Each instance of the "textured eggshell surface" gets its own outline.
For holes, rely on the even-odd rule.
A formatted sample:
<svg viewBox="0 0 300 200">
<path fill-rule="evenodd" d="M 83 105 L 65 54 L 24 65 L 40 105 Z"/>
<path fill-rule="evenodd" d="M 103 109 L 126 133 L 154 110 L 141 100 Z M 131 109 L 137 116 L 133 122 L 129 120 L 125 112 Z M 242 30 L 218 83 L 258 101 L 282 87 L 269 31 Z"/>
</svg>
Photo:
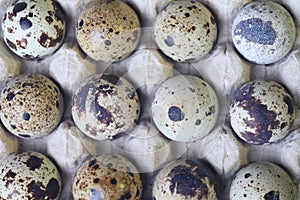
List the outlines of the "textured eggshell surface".
<svg viewBox="0 0 300 200">
<path fill-rule="evenodd" d="M 296 110 L 293 99 L 286 89 L 281 85 L 275 82 L 271 81 L 256 80 L 245 84 L 234 94 L 229 111 L 231 125 L 237 135 L 243 140 L 251 144 L 267 144 L 272 143 L 284 138 L 288 133 L 289 128 L 291 127 L 295 119 Z"/>
<path fill-rule="evenodd" d="M 179 75 L 169 79 L 160 85 L 155 94 L 151 109 L 153 121 L 159 130 L 167 137 L 175 141 L 186 142 L 193 141 L 202 138 L 210 132 L 215 125 L 218 118 L 219 108 L 218 100 L 216 94 L 210 85 L 198 77 L 191 75 Z"/>
<path fill-rule="evenodd" d="M 255 163 L 252 163 L 247 166 L 243 168 L 235 175 L 231 184 L 230 191 L 230 200 L 252 199 L 256 199 L 273 200 L 277 199 L 284 200 L 295 200 L 295 191 L 293 183 L 289 175 L 280 167 L 272 163 L 266 162 L 259 162 Z"/>
<path fill-rule="evenodd" d="M 120 0 L 106 1 L 105 0 L 91 3 L 84 7 L 78 19 L 76 30 L 77 41 L 84 52 L 93 59 L 99 61 L 104 61 L 109 62 L 118 61 L 126 57 L 132 53 L 138 45 L 141 35 L 140 23 L 137 15 L 133 9 L 128 5 Z"/>
<path fill-rule="evenodd" d="M 293 46 L 296 38 L 296 30 L 293 18 L 285 8 L 276 2 L 268 1 L 255 1 L 248 4 L 239 11 L 232 24 L 232 39 L 235 46 L 240 53 L 249 61 L 259 64 L 270 64 L 279 60 L 289 53 Z"/>
<path fill-rule="evenodd" d="M 10 132 L 19 137 L 26 138 L 36 138 L 41 137 L 50 133 L 56 128 L 60 121 L 64 110 L 64 103 L 62 95 L 57 85 L 47 77 L 39 74 L 24 74 L 14 77 L 3 89 L 0 98 L 0 117 L 3 124 Z"/>
<path fill-rule="evenodd" d="M 204 200 L 208 199 L 212 200 L 216 200 L 221 198 L 221 184 L 215 172 L 211 168 L 208 164 L 202 162 L 182 159 L 180 159 L 171 163 L 159 171 L 159 172 L 155 178 L 153 186 L 152 195 L 154 200 Z"/>
<path fill-rule="evenodd" d="M 88 199 L 119 200 L 123 199 L 140 200 L 142 193 L 142 184 L 139 173 L 134 165 L 129 161 L 123 157 L 118 155 L 112 155 L 107 154 L 103 155 L 99 155 L 91 158 L 82 164 L 75 176 L 73 184 L 73 194 L 74 200 Z"/>
<path fill-rule="evenodd" d="M 28 0 L 19 0 L 13 2 L 7 9 L 3 18 L 2 28 L 4 40 L 7 45 L 14 53 L 23 58 L 41 58 L 51 54 L 59 48 L 62 43 L 64 38 L 66 25 L 65 20 L 65 16 L 61 6 L 55 0 L 40 0 L 36 1 Z"/>
<path fill-rule="evenodd" d="M 196 1 L 184 0 L 177 0 L 172 2 L 158 14 L 155 22 L 154 31 L 155 41 L 164 54 L 176 61 L 182 62 L 198 60 L 209 53 L 215 44 L 217 36 L 217 27 L 215 19 L 211 12 L 202 4 Z"/>
<path fill-rule="evenodd" d="M 0 199 L 29 199 L 33 200 L 48 199 L 50 200 L 59 199 L 60 194 L 61 190 L 61 178 L 58 170 L 54 164 L 46 156 L 36 152 L 24 152 L 10 155 L 1 162 L 0 167 L 1 174 L 0 175 Z"/>
<path fill-rule="evenodd" d="M 139 97 L 134 87 L 127 80 L 122 77 L 111 75 L 106 75 L 99 74 L 92 76 L 82 83 L 76 91 L 73 98 L 72 111 L 72 116 L 77 127 L 88 136 L 96 140 L 113 139 L 123 133 L 132 129 L 137 121 L 139 116 L 140 108 Z"/>
</svg>

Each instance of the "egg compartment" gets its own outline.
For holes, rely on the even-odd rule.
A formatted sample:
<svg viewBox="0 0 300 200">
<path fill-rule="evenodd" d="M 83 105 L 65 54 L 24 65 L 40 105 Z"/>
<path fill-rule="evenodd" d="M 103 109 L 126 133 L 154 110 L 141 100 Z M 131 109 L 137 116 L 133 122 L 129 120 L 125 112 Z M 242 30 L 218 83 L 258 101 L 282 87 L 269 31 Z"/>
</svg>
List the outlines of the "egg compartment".
<svg viewBox="0 0 300 200">
<path fill-rule="evenodd" d="M 142 26 L 142 37 L 137 50 L 128 57 L 119 62 L 111 63 L 93 61 L 82 52 L 76 42 L 75 33 L 76 22 L 78 18 L 78 10 L 83 8 L 87 1 L 63 1 L 59 0 L 67 15 L 67 29 L 66 36 L 63 46 L 54 54 L 39 61 L 22 60 L 8 51 L 8 56 L 13 58 L 13 62 L 21 62 L 21 67 L 19 73 L 40 73 L 51 77 L 61 86 L 66 104 L 66 109 L 63 120 L 56 130 L 48 136 L 39 139 L 29 140 L 16 139 L 19 143 L 19 151 L 34 150 L 49 156 L 56 162 L 61 171 L 63 179 L 63 188 L 61 199 L 72 199 L 71 188 L 73 177 L 81 163 L 91 155 L 95 155 L 99 153 L 116 153 L 127 156 L 140 169 L 144 187 L 143 199 L 151 199 L 152 184 L 158 169 L 168 162 L 177 158 L 203 159 L 211 163 L 224 181 L 224 199 L 229 199 L 228 190 L 233 176 L 240 167 L 254 161 L 270 161 L 284 167 L 291 176 L 295 184 L 300 185 L 299 146 L 300 142 L 299 131 L 300 120 L 299 113 L 289 136 L 277 143 L 265 146 L 249 145 L 237 138 L 230 127 L 227 111 L 232 94 L 242 83 L 257 79 L 272 80 L 283 84 L 291 91 L 299 107 L 300 88 L 299 75 L 300 71 L 299 38 L 300 15 L 297 11 L 300 2 L 291 0 L 278 1 L 290 10 L 295 19 L 297 30 L 297 41 L 292 51 L 282 60 L 269 66 L 256 65 L 244 60 L 235 50 L 232 44 L 231 35 L 231 24 L 234 17 L 240 8 L 250 1 L 246 0 L 227 1 L 221 4 L 218 0 L 199 1 L 210 9 L 217 19 L 219 33 L 217 43 L 209 55 L 194 63 L 176 63 L 165 56 L 158 50 L 153 37 L 153 25 L 158 12 L 168 4 L 169 0 L 149 0 L 145 1 L 131 0 L 126 1 L 138 12 Z M 95 141 L 88 138 L 77 129 L 72 120 L 70 112 L 73 93 L 80 81 L 91 75 L 104 72 L 123 76 L 133 83 L 137 90 L 143 103 L 139 122 L 131 132 L 113 141 Z M 163 81 L 176 74 L 191 74 L 201 77 L 214 88 L 218 96 L 220 107 L 220 113 L 218 121 L 213 131 L 202 139 L 189 143 L 180 143 L 168 140 L 162 136 L 153 124 L 149 111 L 155 90 Z M 15 143 L 14 139 L 5 139 L 4 144 Z M 17 69 L 13 71 L 4 73 L 11 75 L 19 74 Z M 9 149 L 6 153 L 15 151 L 17 149 Z M 7 5 L 6 1 L 1 1 L 3 6 Z M 6 66 L 15 66 L 15 64 L 6 64 Z"/>
</svg>

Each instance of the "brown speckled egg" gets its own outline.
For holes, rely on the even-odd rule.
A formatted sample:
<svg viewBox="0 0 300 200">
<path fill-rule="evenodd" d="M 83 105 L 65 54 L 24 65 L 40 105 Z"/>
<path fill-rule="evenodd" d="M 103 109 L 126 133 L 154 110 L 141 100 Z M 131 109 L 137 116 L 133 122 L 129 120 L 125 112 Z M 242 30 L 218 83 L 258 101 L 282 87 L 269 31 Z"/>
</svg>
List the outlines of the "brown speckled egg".
<svg viewBox="0 0 300 200">
<path fill-rule="evenodd" d="M 142 193 L 142 184 L 139 173 L 136 168 L 133 164 L 123 157 L 118 155 L 111 155 L 107 154 L 105 155 L 99 155 L 91 158 L 82 164 L 77 173 L 74 179 L 72 189 L 74 200 L 88 199 L 107 200 L 140 200 Z"/>
<path fill-rule="evenodd" d="M 133 9 L 125 3 L 119 0 L 105 1 L 97 1 L 89 4 L 84 8 L 79 17 L 76 28 L 77 41 L 84 52 L 93 59 L 99 61 L 104 61 L 109 62 L 118 61 L 130 55 L 136 48 L 139 42 L 141 34 L 139 18 Z"/>
<path fill-rule="evenodd" d="M 234 45 L 241 55 L 243 55 L 245 59 L 258 64 L 270 64 L 276 62 L 288 54 L 293 47 L 296 39 L 296 27 L 292 16 L 286 9 L 275 1 L 257 0 L 245 5 L 239 12 L 235 18 L 232 25 L 232 38 Z"/>
<path fill-rule="evenodd" d="M 244 167 L 235 175 L 231 184 L 230 191 L 230 200 L 252 199 L 273 200 L 295 200 L 295 194 L 294 185 L 292 180 L 285 170 L 278 166 L 272 163 L 266 162 L 256 162 L 248 165 Z"/>
<path fill-rule="evenodd" d="M 213 88 L 208 83 L 196 76 L 190 75 L 177 75 L 167 80 L 159 86 L 155 93 L 151 108 L 152 118 L 157 128 L 167 137 L 175 141 L 184 142 L 189 142 L 197 140 L 207 135 L 214 127 L 218 119 L 219 113 L 219 105 L 217 96 Z"/>
<path fill-rule="evenodd" d="M 162 169 L 157 175 L 155 179 L 152 191 L 152 195 L 154 200 L 182 200 L 186 199 L 193 200 L 214 200 L 221 199 L 221 184 L 216 174 L 212 168 L 206 163 L 198 161 L 187 160 L 183 159 L 179 159 L 171 163 Z"/>
<path fill-rule="evenodd" d="M 125 78 L 113 75 L 106 75 L 98 74 L 89 78 L 81 84 L 75 93 L 73 98 L 72 109 L 72 115 L 75 123 L 81 131 L 91 138 L 98 140 L 113 139 L 123 133 L 131 130 L 134 126 L 137 120 L 138 120 L 140 107 L 138 94 L 133 86 Z"/>
<path fill-rule="evenodd" d="M 210 52 L 216 42 L 217 36 L 217 27 L 215 19 L 211 12 L 202 4 L 196 1 L 188 0 L 174 0 L 166 8 L 159 13 L 156 19 L 154 30 L 155 41 L 164 54 L 176 61 L 182 62 L 199 60 Z"/>
<path fill-rule="evenodd" d="M 61 46 L 64 38 L 66 26 L 64 13 L 62 8 L 59 3 L 53 0 L 39 0 L 35 1 L 31 0 L 16 0 L 7 9 L 4 15 L 2 26 L 4 40 L 7 45 L 14 53 L 23 58 L 41 58 L 51 54 Z"/>
<path fill-rule="evenodd" d="M 0 117 L 3 124 L 10 132 L 19 137 L 26 138 L 35 138 L 43 136 L 53 131 L 59 123 L 64 109 L 64 104 L 62 95 L 58 87 L 55 83 L 45 76 L 37 74 L 18 75 L 10 81 L 2 90 L 0 100 Z"/>
<path fill-rule="evenodd" d="M 287 134 L 295 119 L 296 110 L 292 96 L 288 92 L 283 86 L 275 82 L 271 81 L 256 80 L 245 84 L 234 94 L 229 111 L 231 125 L 237 135 L 243 140 L 250 144 L 257 144 L 259 145 L 272 143 L 284 138 Z"/>
<path fill-rule="evenodd" d="M 0 167 L 0 199 L 24 199 L 39 200 L 43 199 L 54 200 L 59 199 L 61 191 L 61 178 L 58 170 L 56 166 L 46 156 L 36 152 L 24 152 L 10 155 L 1 162 Z"/>
</svg>

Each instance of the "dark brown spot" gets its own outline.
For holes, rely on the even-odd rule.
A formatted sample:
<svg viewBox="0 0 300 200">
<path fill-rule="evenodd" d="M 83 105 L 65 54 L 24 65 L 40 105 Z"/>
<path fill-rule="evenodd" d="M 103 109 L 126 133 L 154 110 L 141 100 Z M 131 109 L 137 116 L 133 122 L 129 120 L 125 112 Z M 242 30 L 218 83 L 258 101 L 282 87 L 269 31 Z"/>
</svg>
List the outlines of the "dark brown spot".
<svg viewBox="0 0 300 200">
<path fill-rule="evenodd" d="M 244 176 L 246 179 L 250 177 L 252 175 L 250 173 L 246 173 Z"/>
<path fill-rule="evenodd" d="M 111 184 L 116 185 L 117 183 L 116 179 L 111 179 Z"/>
<path fill-rule="evenodd" d="M 36 170 L 34 169 L 39 169 L 43 163 L 43 159 L 33 155 L 25 162 L 27 163 L 25 163 L 28 168 L 32 171 Z"/>
<path fill-rule="evenodd" d="M 95 183 L 99 183 L 100 181 L 100 179 L 98 178 L 96 178 L 92 181 Z"/>
<path fill-rule="evenodd" d="M 33 13 L 31 12 L 30 11 L 28 16 L 30 17 L 33 17 Z"/>
<path fill-rule="evenodd" d="M 9 185 L 10 184 L 15 181 L 14 180 L 14 179 L 16 175 L 16 173 L 11 170 L 9 170 L 3 178 L 4 179 L 2 179 L 4 183 L 5 181 L 5 187 L 7 188 Z"/>
<path fill-rule="evenodd" d="M 15 44 L 8 39 L 6 37 L 6 41 L 8 45 L 11 49 L 17 50 L 16 44 Z"/>
<path fill-rule="evenodd" d="M 206 116 L 211 116 L 209 115 L 215 114 L 216 111 L 215 106 L 211 106 L 210 108 L 209 106 L 209 112 L 206 112 Z"/>
<path fill-rule="evenodd" d="M 24 134 L 19 134 L 20 137 L 26 138 L 30 138 L 32 136 Z"/>
<path fill-rule="evenodd" d="M 199 119 L 197 119 L 195 123 L 196 126 L 197 124 L 197 126 L 201 124 L 201 120 Z"/>
<path fill-rule="evenodd" d="M 7 28 L 7 30 L 9 33 L 13 33 L 13 28 Z"/>
<path fill-rule="evenodd" d="M 7 102 L 8 101 L 12 101 L 14 99 L 15 95 L 14 93 L 9 93 L 6 97 Z"/>
<path fill-rule="evenodd" d="M 17 40 L 16 42 L 19 47 L 23 49 L 26 49 L 28 42 L 26 38 L 22 38 L 21 40 Z"/>
<path fill-rule="evenodd" d="M 189 13 L 185 13 L 185 17 L 190 17 L 190 14 Z"/>
<path fill-rule="evenodd" d="M 280 200 L 279 196 L 280 198 L 280 193 L 277 191 L 272 191 L 268 193 L 267 193 L 264 197 L 265 200 Z"/>
<path fill-rule="evenodd" d="M 131 199 L 132 196 L 130 192 L 127 192 L 127 193 L 121 196 L 120 199 L 121 200 L 127 200 Z"/>
<path fill-rule="evenodd" d="M 168 175 L 169 178 L 170 176 L 170 181 L 171 183 L 169 188 L 171 193 L 174 195 L 175 194 L 179 194 L 189 198 L 194 197 L 197 195 L 199 199 L 203 199 L 201 198 L 204 197 L 208 194 L 208 190 L 207 186 L 203 183 L 202 182 L 200 178 L 192 172 L 192 169 L 183 165 L 178 165 L 172 169 Z"/>
<path fill-rule="evenodd" d="M 86 99 L 88 95 L 94 95 L 96 90 L 96 88 L 94 84 L 89 84 L 84 86 L 83 86 L 75 96 L 73 100 L 73 104 L 78 110 L 78 114 L 82 113 L 86 111 L 85 102 L 86 104 Z M 89 94 L 90 93 L 92 94 Z"/>
<path fill-rule="evenodd" d="M 23 83 L 22 86 L 23 88 L 28 87 L 32 87 L 33 85 L 33 83 Z"/>
<path fill-rule="evenodd" d="M 60 189 L 60 185 L 58 181 L 54 178 L 51 178 L 48 183 L 46 187 L 46 189 L 45 196 L 51 199 L 53 199 L 57 198 L 58 194 L 59 196 Z"/>
<path fill-rule="evenodd" d="M 20 22 L 20 28 L 21 26 L 22 30 L 26 30 L 32 27 L 32 22 L 26 18 L 25 17 L 21 17 Z"/>
<path fill-rule="evenodd" d="M 88 167 L 91 167 L 96 164 L 97 160 L 96 159 L 92 159 L 94 160 L 89 161 Z"/>
<path fill-rule="evenodd" d="M 171 106 L 168 111 L 168 115 L 169 119 L 175 122 L 180 121 L 182 121 L 184 118 L 184 114 L 181 110 L 181 109 L 176 106 Z"/>
<path fill-rule="evenodd" d="M 102 123 L 106 124 L 108 127 L 112 122 L 113 124 L 113 118 L 112 114 L 109 110 L 102 106 L 98 104 L 98 101 L 99 95 L 95 95 L 95 102 L 94 100 L 91 104 L 91 110 L 93 110 L 95 114 L 97 119 Z"/>
<path fill-rule="evenodd" d="M 46 16 L 45 19 L 48 23 L 49 24 L 50 24 L 54 21 L 52 17 L 50 16 Z"/>
<path fill-rule="evenodd" d="M 24 119 L 22 120 L 28 121 L 30 118 L 30 114 L 28 113 L 23 113 L 22 118 Z"/>
<path fill-rule="evenodd" d="M 84 22 L 82 19 L 81 19 L 78 25 L 79 25 L 80 28 L 83 26 Z"/>
<path fill-rule="evenodd" d="M 18 3 L 14 6 L 13 11 L 13 15 L 16 16 L 17 16 L 17 13 L 23 11 L 25 8 L 26 10 L 27 4 L 28 3 L 22 2 L 20 3 Z"/>
<path fill-rule="evenodd" d="M 111 41 L 109 40 L 105 40 L 104 43 L 105 45 L 110 46 L 111 45 Z"/>
<path fill-rule="evenodd" d="M 175 45 L 173 38 L 174 37 L 168 36 L 167 37 L 164 41 L 166 44 L 166 45 L 171 46 Z"/>
</svg>

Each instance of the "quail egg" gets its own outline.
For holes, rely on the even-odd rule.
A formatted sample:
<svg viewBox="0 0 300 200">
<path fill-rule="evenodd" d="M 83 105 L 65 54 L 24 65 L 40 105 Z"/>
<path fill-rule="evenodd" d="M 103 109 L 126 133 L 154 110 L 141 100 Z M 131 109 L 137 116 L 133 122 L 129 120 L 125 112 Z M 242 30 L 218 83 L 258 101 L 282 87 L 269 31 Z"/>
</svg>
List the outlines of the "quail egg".
<svg viewBox="0 0 300 200">
<path fill-rule="evenodd" d="M 210 52 L 216 42 L 217 34 L 217 27 L 215 18 L 209 10 L 202 4 L 196 1 L 188 0 L 176 0 L 171 2 L 168 6 L 159 13 L 156 19 L 154 27 L 154 32 L 155 40 L 160 50 L 167 56 L 176 61 L 181 62 L 199 60 Z"/>
<path fill-rule="evenodd" d="M 63 10 L 59 3 L 54 0 L 39 0 L 35 1 L 29 0 L 16 0 L 7 9 L 4 15 L 2 25 L 3 37 L 5 42 L 9 48 L 11 50 L 20 57 L 32 59 L 37 58 L 41 58 L 51 54 L 59 48 L 63 41 L 66 27 L 64 11 Z"/>
<path fill-rule="evenodd" d="M 294 200 L 295 195 L 294 186 L 292 181 L 289 175 L 280 167 L 272 163 L 266 162 L 257 162 L 249 164 L 248 166 L 242 168 L 234 177 L 230 187 L 230 200 L 253 199 L 276 200 Z"/>
<path fill-rule="evenodd" d="M 202 138 L 210 132 L 214 126 L 218 118 L 219 110 L 218 100 L 216 94 L 210 85 L 198 77 L 191 75 L 178 75 L 167 80 L 159 86 L 155 94 L 151 109 L 153 121 L 159 130 L 167 137 L 175 141 L 184 142 L 190 142 Z"/>
<path fill-rule="evenodd" d="M 54 130 L 60 122 L 64 108 L 63 98 L 57 85 L 44 75 L 36 74 L 25 74 L 14 77 L 3 89 L 0 98 L 0 118 L 5 127 L 13 134 L 22 138 L 37 138 L 48 134 Z"/>
<path fill-rule="evenodd" d="M 243 140 L 250 144 L 257 144 L 259 145 L 273 143 L 283 138 L 288 134 L 288 130 L 292 125 L 295 119 L 295 105 L 292 97 L 283 86 L 275 82 L 271 81 L 256 80 L 245 84 L 234 94 L 229 110 L 230 116 L 230 120 L 232 127 L 237 135 Z"/>
<path fill-rule="evenodd" d="M 232 30 L 232 36 L 233 42 L 236 48 L 245 59 L 258 64 L 270 64 L 279 60 L 289 53 L 293 46 L 296 38 L 296 30 L 293 18 L 290 14 L 284 7 L 277 3 L 272 1 L 263 1 L 259 0 L 248 4 L 241 9 L 233 21 Z"/>
<path fill-rule="evenodd" d="M 72 115 L 75 123 L 80 130 L 88 136 L 94 139 L 98 140 L 113 139 L 123 133 L 131 130 L 137 121 L 138 120 L 140 107 L 138 94 L 133 86 L 125 78 L 113 75 L 101 74 L 97 74 L 92 76 L 85 81 L 81 83 L 74 95 L 72 107 Z"/>
<path fill-rule="evenodd" d="M 204 200 L 208 199 L 212 200 L 216 200 L 221 198 L 221 185 L 217 176 L 213 169 L 208 164 L 203 162 L 183 159 L 179 159 L 171 163 L 159 171 L 155 178 L 152 191 L 153 199 L 156 200 L 181 200 L 185 199 L 194 200 Z"/>
<path fill-rule="evenodd" d="M 1 162 L 0 167 L 0 192 L 0 199 L 29 199 L 33 200 L 48 199 L 54 200 L 59 198 L 61 191 L 61 179 L 60 174 L 58 170 L 51 160 L 44 155 L 36 152 L 23 152 L 21 153 L 16 153 L 10 155 Z"/>
<path fill-rule="evenodd" d="M 136 200 L 140 200 L 142 193 L 142 184 L 139 173 L 134 165 L 129 161 L 122 156 L 116 155 L 105 154 L 96 156 L 89 159 L 81 165 L 74 178 L 72 191 L 73 193 L 74 200 L 87 199 L 115 200 L 121 200 L 125 199 Z"/>
<path fill-rule="evenodd" d="M 103 1 L 98 1 L 90 3 L 84 8 L 79 17 L 76 28 L 76 32 L 77 40 L 80 46 L 85 53 L 94 60 L 110 62 L 118 61 L 130 55 L 136 48 L 139 42 L 141 34 L 139 18 L 133 9 L 125 3 L 119 0 L 115 0 L 109 1 L 105 0 Z"/>
</svg>

